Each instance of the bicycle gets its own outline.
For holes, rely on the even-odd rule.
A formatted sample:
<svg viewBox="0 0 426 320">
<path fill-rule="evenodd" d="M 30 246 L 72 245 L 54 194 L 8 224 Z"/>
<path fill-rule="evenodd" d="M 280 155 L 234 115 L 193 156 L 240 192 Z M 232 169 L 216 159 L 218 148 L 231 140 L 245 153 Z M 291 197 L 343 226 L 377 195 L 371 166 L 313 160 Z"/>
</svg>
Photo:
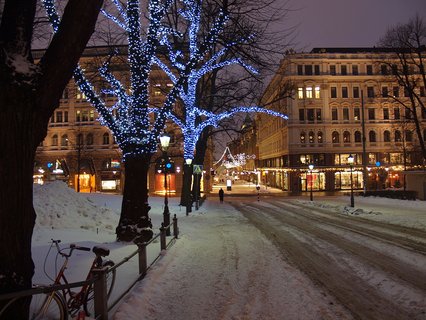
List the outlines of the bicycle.
<svg viewBox="0 0 426 320">
<path fill-rule="evenodd" d="M 63 289 L 46 294 L 37 294 L 32 297 L 30 308 L 30 320 L 67 320 L 69 314 L 71 317 L 80 316 L 82 309 L 86 316 L 94 316 L 94 284 L 90 283 L 82 286 L 77 293 L 68 288 Z M 69 259 L 75 250 L 86 251 L 90 251 L 91 249 L 73 244 L 65 248 L 60 248 L 59 244 L 61 240 L 53 240 L 45 259 L 44 268 L 45 274 L 53 281 L 53 285 L 68 285 L 69 283 L 65 275 L 65 271 L 67 268 Z M 94 277 L 93 270 L 96 269 L 115 266 L 113 261 L 101 259 L 109 255 L 109 249 L 96 246 L 91 250 L 96 254 L 85 280 L 90 280 Z M 63 264 L 57 273 L 55 279 L 50 278 L 46 271 L 46 262 L 51 250 L 54 246 L 57 251 L 55 265 L 59 256 L 64 258 Z M 115 268 L 107 273 L 107 297 L 109 298 L 115 282 L 116 273 Z M 7 313 L 7 307 L 19 299 L 14 299 L 7 304 L 0 312 L 0 319 L 3 313 Z"/>
</svg>

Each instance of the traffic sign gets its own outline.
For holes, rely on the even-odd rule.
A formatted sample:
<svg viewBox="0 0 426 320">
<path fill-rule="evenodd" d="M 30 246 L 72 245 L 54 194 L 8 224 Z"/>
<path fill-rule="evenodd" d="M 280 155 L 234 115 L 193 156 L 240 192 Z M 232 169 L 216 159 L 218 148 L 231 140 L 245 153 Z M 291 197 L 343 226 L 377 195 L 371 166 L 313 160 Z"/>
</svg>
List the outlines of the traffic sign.
<svg viewBox="0 0 426 320">
<path fill-rule="evenodd" d="M 193 165 L 193 174 L 202 174 L 203 169 L 203 165 Z"/>
</svg>

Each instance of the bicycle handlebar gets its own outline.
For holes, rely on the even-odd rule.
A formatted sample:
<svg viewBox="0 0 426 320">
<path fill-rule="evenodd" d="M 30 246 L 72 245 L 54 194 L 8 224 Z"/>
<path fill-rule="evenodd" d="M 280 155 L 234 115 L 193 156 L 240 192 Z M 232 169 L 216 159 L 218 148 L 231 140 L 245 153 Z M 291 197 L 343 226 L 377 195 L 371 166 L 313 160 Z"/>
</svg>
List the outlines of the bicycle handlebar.
<svg viewBox="0 0 426 320">
<path fill-rule="evenodd" d="M 52 245 L 54 244 L 59 254 L 64 257 L 67 258 L 71 257 L 73 250 L 87 251 L 91 251 L 91 248 L 80 246 L 75 245 L 77 244 L 70 244 L 69 248 L 68 249 L 70 249 L 69 253 L 67 254 L 63 252 L 64 249 L 61 249 L 59 246 L 59 242 L 60 244 L 61 240 L 57 240 L 51 239 L 52 243 Z M 66 249 L 68 248 L 64 248 Z"/>
</svg>

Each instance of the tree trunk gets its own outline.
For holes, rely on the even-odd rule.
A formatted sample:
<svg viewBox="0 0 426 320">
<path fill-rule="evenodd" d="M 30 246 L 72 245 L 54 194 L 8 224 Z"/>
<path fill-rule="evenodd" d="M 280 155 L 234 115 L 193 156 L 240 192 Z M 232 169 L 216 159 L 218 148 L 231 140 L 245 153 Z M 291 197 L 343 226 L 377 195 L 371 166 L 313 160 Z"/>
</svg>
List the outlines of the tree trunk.
<svg viewBox="0 0 426 320">
<path fill-rule="evenodd" d="M 209 135 L 210 128 L 206 128 L 202 133 L 199 138 L 197 142 L 196 149 L 196 151 L 193 163 L 202 165 L 204 162 L 205 156 L 207 149 L 207 143 Z M 197 195 L 200 196 L 201 179 L 201 175 L 194 175 L 194 179 L 199 179 L 196 181 L 194 180 L 193 188 L 192 193 L 193 197 L 195 197 L 197 191 Z"/>
<path fill-rule="evenodd" d="M 192 173 L 192 169 L 191 165 L 184 164 L 183 169 L 183 181 L 181 195 L 180 205 L 184 206 L 188 206 L 192 204 L 191 197 L 191 191 Z"/>
<path fill-rule="evenodd" d="M 151 208 L 148 203 L 147 177 L 150 163 L 151 155 L 141 155 L 126 158 L 125 162 L 125 178 L 121 214 L 119 224 L 116 229 L 117 239 L 120 241 L 134 241 L 137 237 L 139 242 L 149 241 L 153 237 L 152 224 L 148 214 Z"/>
<path fill-rule="evenodd" d="M 32 106 L 34 99 L 21 91 L 14 91 L 10 87 L 0 91 L 0 104 L 8 107 L 0 112 L 0 142 L 2 149 L 0 156 L 0 173 L 2 190 L 0 196 L 0 294 L 31 288 L 31 281 L 34 271 L 34 266 L 31 256 L 31 240 L 36 216 L 33 206 L 33 180 L 32 182 L 35 150 L 40 141 L 34 141 L 35 137 L 41 135 L 34 125 L 34 115 L 28 106 Z M 14 304 L 9 313 L 10 317 L 6 315 L 4 319 L 27 319 L 27 315 L 30 298 Z M 6 301 L 0 301 L 0 306 Z"/>
</svg>

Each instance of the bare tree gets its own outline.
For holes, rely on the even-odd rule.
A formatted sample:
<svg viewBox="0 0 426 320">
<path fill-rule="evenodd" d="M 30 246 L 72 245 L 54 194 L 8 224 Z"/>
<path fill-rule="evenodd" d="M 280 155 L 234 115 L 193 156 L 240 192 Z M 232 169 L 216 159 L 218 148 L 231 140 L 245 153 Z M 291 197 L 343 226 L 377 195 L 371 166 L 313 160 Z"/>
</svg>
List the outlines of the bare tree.
<svg viewBox="0 0 426 320">
<path fill-rule="evenodd" d="M 426 59 L 426 25 L 421 17 L 417 16 L 407 23 L 394 26 L 388 30 L 386 34 L 381 40 L 379 44 L 393 53 L 392 58 L 379 62 L 382 66 L 382 73 L 387 74 L 389 78 L 393 79 L 399 86 L 403 88 L 404 93 L 400 96 L 394 95 L 390 96 L 393 100 L 403 106 L 409 116 L 408 118 L 415 124 L 415 130 L 422 153 L 423 159 L 426 160 L 426 151 L 425 138 L 422 131 L 424 127 L 424 117 L 426 114 L 426 101 L 425 97 L 426 79 L 425 67 Z"/>
<path fill-rule="evenodd" d="M 32 202 L 33 168 L 36 148 L 46 137 L 48 122 L 54 110 L 58 106 L 61 95 L 93 31 L 98 14 L 102 4 L 102 0 L 91 1 L 79 0 L 68 1 L 62 22 L 41 60 L 35 65 L 31 53 L 31 45 L 36 7 L 36 0 L 5 0 L 0 28 L 0 141 L 2 148 L 0 155 L 0 183 L 4 186 L 0 193 L 0 294 L 30 288 L 34 269 L 34 265 L 31 256 L 31 239 L 36 216 Z M 27 319 L 30 299 L 15 304 L 6 318 Z M 0 301 L 0 307 L 6 302 Z"/>
</svg>

